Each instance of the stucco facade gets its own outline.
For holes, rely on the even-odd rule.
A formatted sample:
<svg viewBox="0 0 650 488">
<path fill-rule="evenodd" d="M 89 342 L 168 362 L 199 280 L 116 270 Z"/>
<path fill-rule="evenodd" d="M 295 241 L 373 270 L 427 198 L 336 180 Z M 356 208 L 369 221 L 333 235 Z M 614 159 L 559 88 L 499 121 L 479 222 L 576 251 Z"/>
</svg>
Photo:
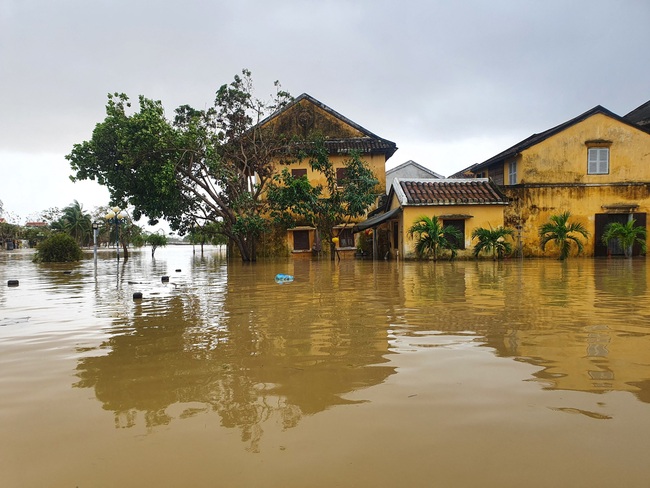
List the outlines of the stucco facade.
<svg viewBox="0 0 650 488">
<path fill-rule="evenodd" d="M 397 149 L 395 143 L 378 136 L 325 105 L 307 94 L 302 94 L 291 103 L 267 119 L 261 121 L 259 125 L 271 131 L 277 137 L 281 137 L 287 140 L 287 144 L 300 144 L 318 139 L 322 140 L 337 177 L 343 181 L 346 161 L 350 159 L 352 151 L 358 152 L 377 180 L 377 195 L 381 193 L 386 183 L 385 163 Z M 298 215 L 298 225 L 282 235 L 267 236 L 261 244 L 264 249 L 270 249 L 269 254 L 311 255 L 312 252 L 323 250 L 319 237 L 324 230 L 309 226 L 307 222 L 301 222 Z M 305 175 L 313 186 L 321 185 L 327 190 L 327 181 L 322 172 L 312 170 L 309 160 L 291 160 L 289 161 L 275 161 L 275 171 L 279 172 L 286 168 L 296 177 Z M 340 255 L 353 254 L 356 250 L 356 240 L 351 227 L 362 218 L 335 225 L 333 234 L 340 236 L 339 247 Z M 376 209 L 376 203 L 368 210 Z"/>
<path fill-rule="evenodd" d="M 509 198 L 511 204 L 505 208 L 504 221 L 507 226 L 518 230 L 524 255 L 529 256 L 553 255 L 554 249 L 550 245 L 544 253 L 540 248 L 538 230 L 551 216 L 567 211 L 571 213 L 571 221 L 583 224 L 589 233 L 588 240 L 583 240 L 585 256 L 603 256 L 621 253 L 614 246 L 606 247 L 601 241 L 604 228 L 610 222 L 625 222 L 633 217 L 638 225 L 646 225 L 646 215 L 650 209 L 650 134 L 637 125 L 599 106 L 573 119 L 540 134 L 536 134 L 482 163 L 469 168 L 462 173 L 492 178 Z"/>
<path fill-rule="evenodd" d="M 473 246 L 471 234 L 477 228 L 496 228 L 502 226 L 504 222 L 503 208 L 508 205 L 508 201 L 496 185 L 487 179 L 444 179 L 394 178 L 385 207 L 381 212 L 356 226 L 355 231 L 368 233 L 373 245 L 373 255 L 378 258 L 405 259 L 419 259 L 415 249 L 417 242 L 415 238 L 409 235 L 409 230 L 423 215 L 430 218 L 437 217 L 444 226 L 452 226 L 459 230 L 463 237 L 456 245 L 459 258 L 471 256 Z"/>
</svg>

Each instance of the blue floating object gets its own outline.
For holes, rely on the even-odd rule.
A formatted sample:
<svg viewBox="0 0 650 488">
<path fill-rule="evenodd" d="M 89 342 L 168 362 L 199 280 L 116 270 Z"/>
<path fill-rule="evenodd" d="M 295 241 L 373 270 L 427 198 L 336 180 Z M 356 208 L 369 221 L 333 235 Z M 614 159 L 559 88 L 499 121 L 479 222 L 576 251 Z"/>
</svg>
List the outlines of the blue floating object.
<svg viewBox="0 0 650 488">
<path fill-rule="evenodd" d="M 292 275 L 282 274 L 276 274 L 275 279 L 276 283 L 281 284 L 293 282 L 294 278 Z"/>
</svg>

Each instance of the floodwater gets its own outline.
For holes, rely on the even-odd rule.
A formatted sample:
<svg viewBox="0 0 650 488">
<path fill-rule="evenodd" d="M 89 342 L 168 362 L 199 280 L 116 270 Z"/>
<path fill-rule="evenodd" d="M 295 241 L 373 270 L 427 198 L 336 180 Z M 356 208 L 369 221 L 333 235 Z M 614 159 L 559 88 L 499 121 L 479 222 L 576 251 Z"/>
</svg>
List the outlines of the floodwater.
<svg viewBox="0 0 650 488">
<path fill-rule="evenodd" d="M 647 487 L 650 483 L 650 279 L 646 260 L 524 260 L 439 263 L 306 260 L 261 262 L 251 265 L 226 261 L 217 249 L 171 246 L 157 249 L 155 261 L 148 250 L 133 251 L 128 261 L 116 261 L 114 251 L 101 251 L 96 265 L 91 253 L 79 264 L 34 264 L 28 251 L 0 252 L 0 486 L 9 487 Z M 294 275 L 293 283 L 275 284 L 278 272 Z"/>
</svg>

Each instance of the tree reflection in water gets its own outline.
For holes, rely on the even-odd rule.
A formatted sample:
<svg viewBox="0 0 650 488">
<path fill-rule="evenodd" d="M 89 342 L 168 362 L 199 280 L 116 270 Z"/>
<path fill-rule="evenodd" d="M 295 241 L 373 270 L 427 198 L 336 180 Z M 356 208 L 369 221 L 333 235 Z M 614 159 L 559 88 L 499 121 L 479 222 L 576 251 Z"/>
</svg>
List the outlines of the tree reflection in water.
<svg viewBox="0 0 650 488">
<path fill-rule="evenodd" d="M 204 413 L 217 412 L 223 426 L 240 429 L 242 439 L 255 451 L 266 424 L 288 429 L 296 426 L 303 416 L 315 414 L 336 405 L 350 404 L 347 393 L 382 383 L 396 371 L 385 364 L 391 351 L 390 333 L 414 337 L 426 334 L 472 334 L 473 340 L 500 357 L 533 364 L 539 368 L 533 376 L 547 388 L 600 393 L 613 390 L 632 392 L 646 402 L 650 375 L 647 353 L 650 342 L 647 311 L 646 261 L 585 259 L 568 262 L 543 261 L 411 263 L 325 262 L 300 261 L 248 265 L 195 261 L 191 281 L 171 284 L 158 295 L 134 304 L 114 322 L 108 338 L 99 349 L 104 355 L 85 356 L 78 362 L 76 387 L 93 388 L 105 409 L 115 412 L 117 427 L 132 427 L 142 422 L 149 429 Z M 278 271 L 296 275 L 295 283 L 277 286 L 273 278 Z"/>
<path fill-rule="evenodd" d="M 188 285 L 170 285 L 165 294 L 135 303 L 127 316 L 115 320 L 110 336 L 99 348 L 107 354 L 81 358 L 78 364 L 76 388 L 92 388 L 105 409 L 115 412 L 117 428 L 132 428 L 142 419 L 149 429 L 208 411 L 217 412 L 223 426 L 240 429 L 242 440 L 256 451 L 265 423 L 274 421 L 286 429 L 296 426 L 303 415 L 315 414 L 332 406 L 355 403 L 343 397 L 346 393 L 381 383 L 394 372 L 393 368 L 377 366 L 386 362 L 387 344 L 385 324 L 370 325 L 356 321 L 354 310 L 360 305 L 351 296 L 334 292 L 332 285 L 307 281 L 299 291 L 274 284 L 272 276 L 254 277 L 259 269 L 250 266 L 246 269 L 232 266 L 217 281 Z M 169 413 L 179 407 L 183 410 L 177 415 Z"/>
</svg>

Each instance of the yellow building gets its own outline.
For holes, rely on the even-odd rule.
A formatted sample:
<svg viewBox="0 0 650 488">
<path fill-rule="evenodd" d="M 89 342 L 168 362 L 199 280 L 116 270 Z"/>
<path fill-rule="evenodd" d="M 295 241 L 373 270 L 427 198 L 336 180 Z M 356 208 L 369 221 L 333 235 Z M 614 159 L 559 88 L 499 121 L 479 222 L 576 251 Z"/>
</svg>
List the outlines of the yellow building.
<svg viewBox="0 0 650 488">
<path fill-rule="evenodd" d="M 510 200 L 511 204 L 505 208 L 504 222 L 506 226 L 517 229 L 521 236 L 523 254 L 527 256 L 556 255 L 550 245 L 544 253 L 540 248 L 538 231 L 540 226 L 548 221 L 551 216 L 570 210 L 572 222 L 582 223 L 589 232 L 589 238 L 584 243 L 586 256 L 602 256 L 623 254 L 623 250 L 613 241 L 608 248 L 601 242 L 605 226 L 611 222 L 624 223 L 633 218 L 638 226 L 646 226 L 646 215 L 650 209 L 650 135 L 647 124 L 649 104 L 647 103 L 622 118 L 599 105 L 594 108 L 562 124 L 538 134 L 533 135 L 485 161 L 470 167 L 454 176 L 488 177 L 498 185 Z M 635 245 L 634 254 L 640 254 L 640 247 Z"/>
<path fill-rule="evenodd" d="M 302 94 L 284 108 L 262 121 L 259 125 L 266 128 L 271 128 L 273 133 L 278 134 L 288 139 L 309 140 L 316 137 L 323 138 L 332 164 L 336 171 L 337 179 L 344 180 L 345 163 L 349 158 L 352 151 L 358 152 L 369 167 L 378 181 L 378 196 L 382 193 L 386 183 L 385 163 L 397 149 L 396 144 L 378 136 L 325 105 L 307 94 Z M 309 254 L 319 246 L 319 233 L 317 229 L 308 225 L 301 225 L 288 231 L 286 238 L 287 251 L 295 255 L 303 253 Z M 288 167 L 295 178 L 306 175 L 312 185 L 320 184 L 326 187 L 326 182 L 323 173 L 312 171 L 308 160 L 292 162 Z M 334 234 L 339 236 L 339 251 L 353 253 L 356 249 L 356 244 L 352 230 L 352 225 L 342 223 L 335 228 Z M 283 168 L 279 163 L 275 169 L 279 171 Z"/>
<path fill-rule="evenodd" d="M 372 238 L 374 257 L 412 259 L 417 257 L 415 250 L 416 240 L 408 235 L 408 230 L 421 216 L 436 217 L 441 220 L 443 226 L 452 226 L 458 229 L 463 237 L 462 241 L 454 243 L 457 247 L 459 257 L 471 255 L 472 241 L 471 237 L 473 230 L 480 227 L 487 228 L 496 228 L 503 225 L 504 213 L 503 209 L 508 203 L 507 199 L 495 184 L 486 178 L 458 179 L 408 179 L 394 178 L 387 202 L 382 212 L 357 225 L 354 231 L 366 233 Z"/>
</svg>

